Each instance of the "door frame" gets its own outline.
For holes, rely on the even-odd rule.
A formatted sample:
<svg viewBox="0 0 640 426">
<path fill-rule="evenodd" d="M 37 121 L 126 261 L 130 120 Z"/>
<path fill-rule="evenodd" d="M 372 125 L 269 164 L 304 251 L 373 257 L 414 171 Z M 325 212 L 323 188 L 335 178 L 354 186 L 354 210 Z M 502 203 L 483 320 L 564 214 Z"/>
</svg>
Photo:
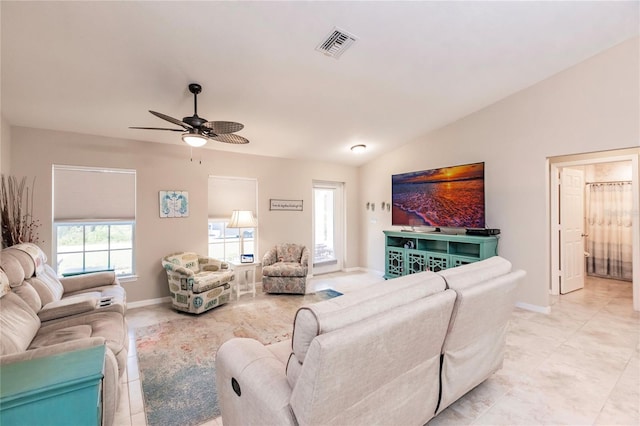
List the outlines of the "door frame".
<svg viewBox="0 0 640 426">
<path fill-rule="evenodd" d="M 345 182 L 318 180 L 313 180 L 312 185 L 312 244 L 310 258 L 312 276 L 320 274 L 329 273 L 343 270 L 345 264 L 346 242 L 346 194 Z M 314 252 L 316 243 L 315 238 L 315 188 L 323 188 L 336 189 L 336 194 L 339 199 L 334 200 L 334 214 L 339 213 L 340 217 L 334 217 L 335 236 L 340 237 L 334 240 L 334 244 L 336 251 L 336 260 L 337 262 L 335 270 L 323 270 L 323 266 L 313 267 L 315 256 Z"/>
<path fill-rule="evenodd" d="M 640 149 L 635 153 L 626 154 L 614 151 L 591 154 L 580 154 L 568 156 L 555 157 L 559 161 L 554 163 L 554 157 L 546 159 L 550 173 L 549 180 L 550 186 L 549 190 L 550 198 L 549 208 L 547 216 L 549 221 L 549 234 L 548 238 L 550 259 L 550 267 L 548 272 L 549 280 L 549 294 L 554 295 L 559 295 L 559 279 L 560 275 L 559 262 L 559 236 L 558 231 L 559 207 L 559 169 L 564 167 L 579 166 L 620 161 L 631 161 L 632 169 L 632 207 L 634 214 L 632 214 L 632 242 L 633 260 L 632 265 L 633 309 L 640 312 L 640 197 L 639 165 Z M 566 161 L 561 160 L 566 157 Z"/>
</svg>

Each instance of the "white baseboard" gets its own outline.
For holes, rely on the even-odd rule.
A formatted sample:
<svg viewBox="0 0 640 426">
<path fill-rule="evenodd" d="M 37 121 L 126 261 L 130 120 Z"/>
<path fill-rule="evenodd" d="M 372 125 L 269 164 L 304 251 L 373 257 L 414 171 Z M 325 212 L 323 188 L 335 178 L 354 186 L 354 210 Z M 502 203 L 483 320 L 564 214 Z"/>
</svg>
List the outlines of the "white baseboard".
<svg viewBox="0 0 640 426">
<path fill-rule="evenodd" d="M 153 305 L 156 305 L 164 303 L 171 302 L 171 297 L 167 296 L 168 297 L 149 299 L 133 302 L 128 302 L 127 304 L 127 308 L 136 308 Z"/>
<path fill-rule="evenodd" d="M 547 315 L 551 313 L 551 308 L 549 307 L 544 307 L 542 306 L 529 304 L 521 302 L 517 302 L 516 307 L 535 312 L 544 314 L 548 314 Z"/>
</svg>

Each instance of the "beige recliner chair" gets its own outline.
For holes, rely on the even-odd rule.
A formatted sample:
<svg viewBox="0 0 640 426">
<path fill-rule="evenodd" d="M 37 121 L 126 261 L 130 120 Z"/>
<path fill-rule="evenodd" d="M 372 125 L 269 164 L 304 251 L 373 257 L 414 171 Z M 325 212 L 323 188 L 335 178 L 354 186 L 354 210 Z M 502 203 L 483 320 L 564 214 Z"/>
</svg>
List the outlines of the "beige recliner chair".
<svg viewBox="0 0 640 426">
<path fill-rule="evenodd" d="M 277 245 L 266 252 L 263 258 L 262 267 L 262 277 L 263 291 L 269 293 L 282 293 L 305 294 L 306 290 L 306 278 L 308 271 L 309 251 L 305 246 L 291 243 L 284 243 Z"/>
</svg>

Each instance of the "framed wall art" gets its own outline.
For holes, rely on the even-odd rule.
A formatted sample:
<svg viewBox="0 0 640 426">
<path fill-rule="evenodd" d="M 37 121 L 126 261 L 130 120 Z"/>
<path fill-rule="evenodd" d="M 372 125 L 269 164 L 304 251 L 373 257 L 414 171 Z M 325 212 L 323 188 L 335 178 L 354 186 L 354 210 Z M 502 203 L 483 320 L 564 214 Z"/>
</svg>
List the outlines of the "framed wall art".
<svg viewBox="0 0 640 426">
<path fill-rule="evenodd" d="M 294 200 L 274 199 L 270 199 L 270 210 L 275 211 L 303 211 L 303 200 Z"/>
<path fill-rule="evenodd" d="M 165 191 L 159 191 L 160 217 L 163 218 L 174 218 L 187 217 L 189 216 L 188 191 L 167 190 Z"/>
</svg>

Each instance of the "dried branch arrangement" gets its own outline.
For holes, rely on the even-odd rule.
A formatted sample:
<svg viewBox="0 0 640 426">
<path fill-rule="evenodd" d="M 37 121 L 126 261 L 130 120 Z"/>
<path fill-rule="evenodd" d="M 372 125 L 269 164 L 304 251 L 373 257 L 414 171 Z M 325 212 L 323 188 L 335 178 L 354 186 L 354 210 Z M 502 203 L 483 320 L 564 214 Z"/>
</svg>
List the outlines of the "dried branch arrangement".
<svg viewBox="0 0 640 426">
<path fill-rule="evenodd" d="M 37 231 L 40 225 L 38 221 L 33 219 L 33 189 L 35 185 L 35 177 L 30 189 L 26 182 L 26 176 L 19 181 L 15 176 L 6 176 L 2 174 L 0 184 L 0 205 L 1 231 L 3 247 L 8 247 L 17 244 L 27 242 L 37 243 L 39 239 Z"/>
</svg>

